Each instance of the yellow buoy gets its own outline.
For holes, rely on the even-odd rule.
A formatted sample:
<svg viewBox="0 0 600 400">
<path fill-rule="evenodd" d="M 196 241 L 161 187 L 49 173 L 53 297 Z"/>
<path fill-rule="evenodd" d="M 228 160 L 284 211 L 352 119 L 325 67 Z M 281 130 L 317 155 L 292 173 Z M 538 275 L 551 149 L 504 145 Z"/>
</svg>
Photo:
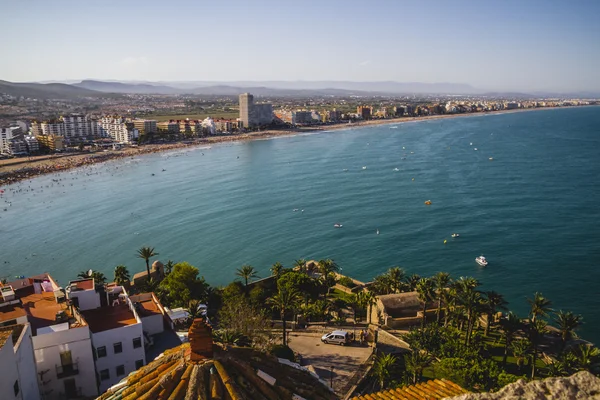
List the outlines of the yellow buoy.
<svg viewBox="0 0 600 400">
<path fill-rule="evenodd" d="M 447 242 L 447 240 L 444 240 L 444 244 L 448 243 Z"/>
<path fill-rule="evenodd" d="M 413 181 L 416 179 L 412 178 L 412 182 Z"/>
</svg>

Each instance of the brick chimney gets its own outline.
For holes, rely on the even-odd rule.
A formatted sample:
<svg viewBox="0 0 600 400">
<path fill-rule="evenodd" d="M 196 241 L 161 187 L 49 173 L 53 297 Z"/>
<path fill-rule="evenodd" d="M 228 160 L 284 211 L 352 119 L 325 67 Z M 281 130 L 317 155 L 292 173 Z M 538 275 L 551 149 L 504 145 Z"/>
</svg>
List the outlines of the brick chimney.
<svg viewBox="0 0 600 400">
<path fill-rule="evenodd" d="M 212 328 L 205 322 L 203 318 L 196 318 L 193 322 L 189 330 L 188 335 L 191 350 L 190 359 L 191 362 L 197 362 L 213 357 L 213 351 Z"/>
</svg>

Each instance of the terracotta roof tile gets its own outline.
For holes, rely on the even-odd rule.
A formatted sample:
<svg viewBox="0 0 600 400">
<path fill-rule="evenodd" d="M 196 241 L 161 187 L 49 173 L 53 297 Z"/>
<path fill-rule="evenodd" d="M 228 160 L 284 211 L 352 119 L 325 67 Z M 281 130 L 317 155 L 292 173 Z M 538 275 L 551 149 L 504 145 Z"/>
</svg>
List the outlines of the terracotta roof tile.
<svg viewBox="0 0 600 400">
<path fill-rule="evenodd" d="M 445 379 L 434 379 L 426 382 L 394 389 L 353 397 L 352 400 L 373 400 L 377 399 L 396 400 L 433 400 L 456 396 L 469 392 L 461 387 L 452 382 Z"/>
</svg>

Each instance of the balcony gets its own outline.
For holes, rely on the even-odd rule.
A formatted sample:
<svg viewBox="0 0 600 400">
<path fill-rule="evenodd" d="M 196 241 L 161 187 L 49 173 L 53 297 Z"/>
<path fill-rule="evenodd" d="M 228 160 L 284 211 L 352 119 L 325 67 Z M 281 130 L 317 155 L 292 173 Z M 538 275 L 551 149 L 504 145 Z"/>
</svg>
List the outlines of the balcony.
<svg viewBox="0 0 600 400">
<path fill-rule="evenodd" d="M 57 376 L 59 379 L 68 377 L 78 375 L 79 371 L 78 370 L 78 363 L 77 362 L 67 365 L 56 365 L 56 370 Z"/>
</svg>

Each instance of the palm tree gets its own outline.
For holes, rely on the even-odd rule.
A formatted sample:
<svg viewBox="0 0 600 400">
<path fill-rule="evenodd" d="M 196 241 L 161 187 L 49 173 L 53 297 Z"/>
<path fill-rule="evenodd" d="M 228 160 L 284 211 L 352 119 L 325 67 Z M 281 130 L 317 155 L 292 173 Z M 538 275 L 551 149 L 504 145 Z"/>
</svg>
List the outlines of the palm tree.
<svg viewBox="0 0 600 400">
<path fill-rule="evenodd" d="M 511 348 L 513 356 L 515 357 L 517 366 L 520 372 L 524 361 L 529 353 L 530 352 L 531 344 L 528 339 L 519 339 L 511 342 Z"/>
<path fill-rule="evenodd" d="M 144 281 L 142 285 L 142 287 L 144 292 L 153 292 L 155 293 L 159 291 L 160 281 L 157 280 L 152 277 L 151 277 Z"/>
<path fill-rule="evenodd" d="M 377 295 L 384 295 L 392 293 L 392 284 L 388 275 L 389 274 L 382 274 L 375 277 L 371 285 L 370 284 L 370 289 L 374 291 Z"/>
<path fill-rule="evenodd" d="M 530 309 L 531 322 L 534 323 L 538 316 L 546 317 L 551 310 L 551 301 L 547 299 L 540 293 L 536 292 L 534 295 L 533 299 L 527 299 L 528 303 L 530 304 L 531 310 Z"/>
<path fill-rule="evenodd" d="M 150 277 L 150 266 L 149 262 L 150 258 L 154 257 L 159 255 L 160 254 L 155 252 L 153 246 L 152 248 L 144 246 L 137 251 L 137 257 L 145 260 L 147 271 L 147 276 Z"/>
<path fill-rule="evenodd" d="M 172 271 L 174 266 L 174 262 L 172 260 L 168 260 L 164 267 L 165 269 L 165 275 L 169 275 Z"/>
<path fill-rule="evenodd" d="M 404 278 L 405 279 L 406 275 L 405 271 L 401 268 L 396 266 L 388 270 L 387 274 L 389 278 L 391 289 L 393 293 L 398 293 L 402 291 L 403 283 Z"/>
<path fill-rule="evenodd" d="M 467 316 L 467 329 L 465 337 L 465 343 L 467 346 L 470 342 L 470 339 L 475 320 L 475 316 L 476 312 L 481 305 L 481 297 L 480 292 L 475 289 L 479 286 L 479 282 L 475 278 L 467 277 L 460 277 L 455 283 L 457 288 L 458 301 L 465 309 Z"/>
<path fill-rule="evenodd" d="M 412 274 L 411 276 L 407 277 L 406 281 L 407 281 L 408 290 L 411 291 L 415 291 L 416 289 L 417 284 L 421 278 L 418 274 Z"/>
<path fill-rule="evenodd" d="M 405 365 L 406 369 L 412 376 L 412 383 L 415 384 L 422 379 L 423 372 L 424 368 L 425 368 L 431 364 L 432 360 L 431 356 L 428 355 L 427 352 L 418 349 L 414 349 L 410 354 L 405 355 Z"/>
<path fill-rule="evenodd" d="M 580 370 L 584 370 L 592 372 L 597 373 L 600 368 L 600 350 L 592 345 L 584 344 L 580 344 L 574 353 L 576 360 L 577 368 Z"/>
<path fill-rule="evenodd" d="M 500 324 L 503 334 L 505 342 L 505 346 L 502 364 L 506 366 L 506 362 L 508 354 L 508 350 L 516 333 L 520 330 L 522 325 L 520 320 L 517 315 L 510 311 L 506 316 L 506 317 L 501 319 Z"/>
<path fill-rule="evenodd" d="M 483 305 L 487 315 L 487 323 L 485 329 L 484 335 L 488 336 L 490 326 L 492 325 L 492 320 L 494 315 L 500 310 L 507 310 L 508 303 L 501 294 L 494 291 L 488 291 L 484 293 L 485 297 Z"/>
<path fill-rule="evenodd" d="M 202 316 L 202 312 L 199 306 L 202 304 L 200 300 L 194 299 L 193 299 L 189 301 L 188 308 L 188 320 L 190 323 L 201 316 Z"/>
<path fill-rule="evenodd" d="M 575 331 L 578 327 L 582 325 L 582 316 L 573 314 L 571 311 L 565 312 L 559 310 L 555 315 L 555 322 L 557 323 L 561 333 L 562 347 L 563 349 L 568 341 L 575 336 L 576 337 Z"/>
<path fill-rule="evenodd" d="M 299 260 L 295 260 L 294 265 L 296 268 L 297 266 L 300 271 L 301 272 L 306 272 L 306 260 L 304 259 L 297 259 Z"/>
<path fill-rule="evenodd" d="M 377 357 L 373 366 L 372 373 L 378 382 L 380 387 L 380 390 L 384 390 L 387 382 L 389 381 L 397 367 L 397 358 L 390 354 L 386 354 L 382 353 Z"/>
<path fill-rule="evenodd" d="M 271 268 L 272 275 L 277 279 L 280 275 L 283 269 L 283 265 L 279 262 L 277 262 L 273 264 Z"/>
<path fill-rule="evenodd" d="M 366 310 L 368 316 L 367 321 L 370 325 L 371 321 L 371 317 L 372 307 L 376 302 L 376 298 L 374 294 L 370 291 L 365 291 L 363 290 L 357 294 L 357 301 L 358 305 Z"/>
<path fill-rule="evenodd" d="M 282 342 L 285 347 L 287 345 L 286 336 L 286 314 L 290 311 L 295 310 L 301 302 L 302 298 L 300 293 L 296 289 L 285 286 L 278 288 L 278 292 L 266 301 L 271 305 L 278 311 L 279 311 L 283 326 L 283 331 Z"/>
<path fill-rule="evenodd" d="M 96 271 L 92 271 L 91 275 L 88 271 L 81 271 L 78 275 L 79 278 L 87 279 L 92 278 L 94 281 L 94 285 L 101 286 L 105 284 L 107 279 L 106 278 L 103 273 Z"/>
<path fill-rule="evenodd" d="M 122 286 L 128 284 L 130 281 L 130 274 L 126 266 L 123 265 L 119 265 L 115 267 L 114 274 L 114 280 L 116 284 Z"/>
<path fill-rule="evenodd" d="M 436 321 L 439 326 L 441 319 L 441 309 L 443 300 L 446 294 L 446 290 L 450 283 L 450 274 L 445 272 L 438 272 L 433 279 L 435 284 L 435 288 L 437 292 L 438 307 L 436 313 Z M 448 311 L 448 306 L 446 304 L 445 316 Z"/>
<path fill-rule="evenodd" d="M 423 303 L 422 314 L 422 322 L 421 327 L 424 328 L 426 321 L 426 311 L 427 303 L 434 299 L 435 294 L 435 290 L 434 283 L 430 278 L 421 278 L 417 284 L 416 287 L 419 299 Z"/>
<path fill-rule="evenodd" d="M 320 260 L 318 263 L 319 272 L 321 273 L 321 278 L 324 284 L 327 288 L 326 299 L 329 294 L 332 285 L 329 283 L 329 277 L 335 272 L 339 270 L 338 265 L 334 261 L 330 259 Z"/>
<path fill-rule="evenodd" d="M 245 288 L 246 286 L 247 288 L 249 279 L 258 277 L 258 275 L 256 271 L 253 266 L 247 265 L 243 265 L 242 267 L 236 270 L 236 275 L 241 277 L 244 279 L 245 283 Z"/>
<path fill-rule="evenodd" d="M 532 364 L 531 379 L 535 378 L 538 347 L 547 331 L 547 323 L 543 320 L 537 320 L 531 321 L 528 325 L 528 333 L 529 339 L 531 343 L 531 350 Z"/>
</svg>

